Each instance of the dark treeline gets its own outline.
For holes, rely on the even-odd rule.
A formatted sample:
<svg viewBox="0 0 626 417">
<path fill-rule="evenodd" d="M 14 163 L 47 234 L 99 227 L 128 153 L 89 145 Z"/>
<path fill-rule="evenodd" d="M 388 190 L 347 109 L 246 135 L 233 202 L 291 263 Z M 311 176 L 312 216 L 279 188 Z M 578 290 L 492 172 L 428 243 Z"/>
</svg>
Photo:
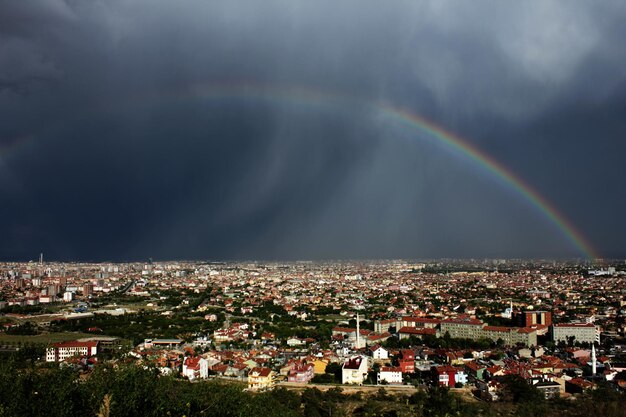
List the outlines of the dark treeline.
<svg viewBox="0 0 626 417">
<path fill-rule="evenodd" d="M 276 416 L 298 416 L 298 412 L 290 408 L 290 403 L 280 401 L 278 393 L 267 393 L 256 395 L 244 392 L 241 384 L 212 382 L 208 383 L 193 383 L 173 377 L 160 377 L 157 370 L 132 365 L 114 366 L 100 365 L 86 378 L 81 378 L 79 373 L 67 367 L 33 368 L 19 369 L 10 360 L 0 364 L 0 416 L 50 416 L 95 416 L 99 414 L 112 416 L 242 416 L 253 415 Z M 295 401 L 300 405 L 298 396 L 294 394 Z"/>
<path fill-rule="evenodd" d="M 157 369 L 128 365 L 99 365 L 87 377 L 68 367 L 24 365 L 13 360 L 0 362 L 0 417 L 41 416 L 57 417 L 86 416 L 120 417 L 127 416 L 280 416 L 284 417 L 295 416 L 315 417 L 330 416 L 379 416 L 383 417 L 422 416 L 555 416 L 563 417 L 586 416 L 626 416 L 626 409 L 623 395 L 603 386 L 591 394 L 574 400 L 545 401 L 526 384 L 511 384 L 510 401 L 496 404 L 465 400 L 444 388 L 432 388 L 416 391 L 412 395 L 390 394 L 382 388 L 374 394 L 355 393 L 346 395 L 341 388 L 332 388 L 324 392 L 314 388 L 308 388 L 299 393 L 280 388 L 264 393 L 245 392 L 243 384 L 214 381 L 194 383 L 172 376 L 159 376 Z"/>
</svg>

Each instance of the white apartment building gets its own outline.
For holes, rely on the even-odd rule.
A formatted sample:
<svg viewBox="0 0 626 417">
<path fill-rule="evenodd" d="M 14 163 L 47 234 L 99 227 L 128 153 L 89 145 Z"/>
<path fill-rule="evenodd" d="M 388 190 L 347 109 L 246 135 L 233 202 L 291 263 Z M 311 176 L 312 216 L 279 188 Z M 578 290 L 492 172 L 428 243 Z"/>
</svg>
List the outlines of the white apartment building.
<svg viewBox="0 0 626 417">
<path fill-rule="evenodd" d="M 600 333 L 595 325 L 590 323 L 562 323 L 552 325 L 552 339 L 556 342 L 563 341 L 567 342 L 569 338 L 574 337 L 574 342 L 578 342 L 599 343 L 599 337 Z"/>
<path fill-rule="evenodd" d="M 64 361 L 68 358 L 75 356 L 93 356 L 97 354 L 98 342 L 96 341 L 87 341 L 83 342 L 79 341 L 69 341 L 65 342 L 56 343 L 46 349 L 46 362 L 60 362 Z"/>
</svg>

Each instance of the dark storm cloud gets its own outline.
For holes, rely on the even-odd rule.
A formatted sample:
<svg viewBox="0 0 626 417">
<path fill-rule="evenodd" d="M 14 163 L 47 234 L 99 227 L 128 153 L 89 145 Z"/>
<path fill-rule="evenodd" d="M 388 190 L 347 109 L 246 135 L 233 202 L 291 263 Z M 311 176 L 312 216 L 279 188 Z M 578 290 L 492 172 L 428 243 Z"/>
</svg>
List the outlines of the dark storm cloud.
<svg viewBox="0 0 626 417">
<path fill-rule="evenodd" d="M 199 86 L 244 83 L 269 86 L 298 86 L 402 106 L 464 136 L 527 180 L 578 226 L 603 253 L 623 257 L 626 238 L 619 233 L 618 221 L 626 208 L 626 196 L 620 183 L 626 174 L 621 158 L 625 150 L 626 56 L 623 2 L 493 2 L 400 1 L 383 5 L 379 2 L 85 1 L 0 1 L 0 146 L 2 258 L 31 258 L 41 251 L 62 259 L 217 258 L 298 258 L 486 256 L 574 256 L 580 254 L 558 229 L 520 196 L 470 162 L 367 109 L 344 105 L 310 105 L 259 99 L 204 99 Z"/>
</svg>

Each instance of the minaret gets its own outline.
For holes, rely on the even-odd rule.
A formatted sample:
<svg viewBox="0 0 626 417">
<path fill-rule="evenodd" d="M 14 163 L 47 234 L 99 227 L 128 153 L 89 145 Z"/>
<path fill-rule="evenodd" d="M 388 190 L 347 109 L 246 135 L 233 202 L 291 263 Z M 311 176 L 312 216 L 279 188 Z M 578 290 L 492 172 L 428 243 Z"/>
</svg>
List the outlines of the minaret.
<svg viewBox="0 0 626 417">
<path fill-rule="evenodd" d="M 357 311 L 356 320 L 356 349 L 359 349 L 360 347 L 360 330 L 359 315 Z"/>
<path fill-rule="evenodd" d="M 595 344 L 593 344 L 592 347 L 592 358 L 591 356 L 592 362 L 592 376 L 593 378 L 596 374 L 597 370 L 596 357 Z"/>
</svg>

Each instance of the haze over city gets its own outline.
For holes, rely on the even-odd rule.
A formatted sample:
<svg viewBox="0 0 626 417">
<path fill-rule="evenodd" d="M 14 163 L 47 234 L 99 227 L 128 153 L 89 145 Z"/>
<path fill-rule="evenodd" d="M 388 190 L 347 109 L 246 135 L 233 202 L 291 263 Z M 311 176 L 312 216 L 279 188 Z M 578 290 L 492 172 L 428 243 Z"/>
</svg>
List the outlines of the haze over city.
<svg viewBox="0 0 626 417">
<path fill-rule="evenodd" d="M 626 125 L 626 4 L 620 1 L 582 2 L 397 1 L 392 4 L 356 1 L 335 2 L 73 1 L 52 0 L 44 2 L 0 1 L 0 220 L 2 260 L 36 260 L 41 251 L 51 260 L 244 259 L 463 258 L 585 258 L 626 256 L 624 165 Z"/>
</svg>

